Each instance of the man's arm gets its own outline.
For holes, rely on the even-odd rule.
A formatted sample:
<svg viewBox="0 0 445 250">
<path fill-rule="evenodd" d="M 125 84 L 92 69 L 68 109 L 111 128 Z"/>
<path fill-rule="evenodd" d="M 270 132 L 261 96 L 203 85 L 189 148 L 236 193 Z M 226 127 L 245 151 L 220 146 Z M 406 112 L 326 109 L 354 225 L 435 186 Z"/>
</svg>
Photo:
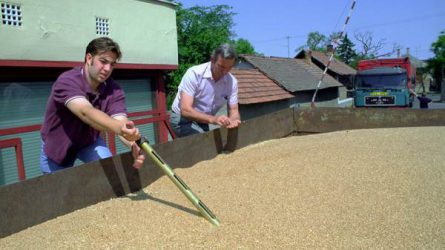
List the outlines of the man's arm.
<svg viewBox="0 0 445 250">
<path fill-rule="evenodd" d="M 196 111 L 193 107 L 194 98 L 184 92 L 181 92 L 180 95 L 181 95 L 180 108 L 181 112 L 181 116 L 183 116 L 188 119 L 202 123 L 207 123 L 216 124 L 222 126 L 227 126 L 231 123 L 230 122 L 229 118 L 226 116 L 214 116 L 206 114 Z"/>
<path fill-rule="evenodd" d="M 229 113 L 230 125 L 227 126 L 227 128 L 233 128 L 238 127 L 241 122 L 240 117 L 239 109 L 238 108 L 238 104 L 234 104 L 236 105 L 229 105 Z"/>
<path fill-rule="evenodd" d="M 138 129 L 135 127 L 133 122 L 128 120 L 126 116 L 119 116 L 111 117 L 100 110 L 95 108 L 84 98 L 77 98 L 68 102 L 67 105 L 68 109 L 72 112 L 84 122 L 94 128 L 100 131 L 109 131 L 117 134 L 122 143 L 131 149 L 134 159 L 133 167 L 140 169 L 144 163 L 145 157 L 138 145 L 134 141 L 139 139 L 141 136 Z"/>
<path fill-rule="evenodd" d="M 70 111 L 76 115 L 80 119 L 87 124 L 96 129 L 100 131 L 109 131 L 124 137 L 127 141 L 134 141 L 140 138 L 139 130 L 133 126 L 135 125 L 127 120 L 119 120 L 111 118 L 110 116 L 100 110 L 93 107 L 89 101 L 84 98 L 77 98 L 68 102 L 66 105 Z"/>
</svg>

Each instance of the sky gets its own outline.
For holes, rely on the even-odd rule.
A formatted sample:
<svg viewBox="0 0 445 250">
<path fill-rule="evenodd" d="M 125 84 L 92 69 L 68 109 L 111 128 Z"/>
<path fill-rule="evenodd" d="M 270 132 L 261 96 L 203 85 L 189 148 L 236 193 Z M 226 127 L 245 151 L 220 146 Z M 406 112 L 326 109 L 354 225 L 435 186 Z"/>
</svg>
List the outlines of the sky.
<svg viewBox="0 0 445 250">
<path fill-rule="evenodd" d="M 346 19 L 349 14 L 353 0 L 283 0 L 269 1 L 247 0 L 176 0 L 183 4 L 184 8 L 195 6 L 229 5 L 233 8 L 235 25 L 232 30 L 236 33 L 236 39 L 240 38 L 247 39 L 254 47 L 257 52 L 262 53 L 266 56 L 291 57 L 295 56 L 297 48 L 306 44 L 307 34 L 316 31 L 327 36 L 336 31 L 342 31 Z M 436 41 L 441 31 L 445 31 L 445 0 L 356 0 L 356 4 L 351 14 L 345 30 L 349 37 L 356 46 L 355 50 L 360 50 L 353 34 L 371 32 L 374 41 L 383 41 L 385 44 L 381 54 L 392 51 L 395 44 L 401 47 L 401 54 L 405 54 L 408 47 L 411 55 L 423 60 L 434 56 L 430 49 L 432 43 Z"/>
</svg>

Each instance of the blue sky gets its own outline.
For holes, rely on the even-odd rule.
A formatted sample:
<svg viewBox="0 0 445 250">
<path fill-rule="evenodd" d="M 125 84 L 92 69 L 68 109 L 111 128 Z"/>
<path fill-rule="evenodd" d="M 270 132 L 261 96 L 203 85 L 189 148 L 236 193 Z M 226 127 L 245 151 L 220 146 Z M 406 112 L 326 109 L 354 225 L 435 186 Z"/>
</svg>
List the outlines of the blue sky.
<svg viewBox="0 0 445 250">
<path fill-rule="evenodd" d="M 284 0 L 268 1 L 246 0 L 176 0 L 184 4 L 185 9 L 196 5 L 205 6 L 224 4 L 233 7 L 233 12 L 237 13 L 234 18 L 235 25 L 234 30 L 238 38 L 248 39 L 254 46 L 255 50 L 268 56 L 277 56 L 286 57 L 295 55 L 295 49 L 306 43 L 307 33 L 317 31 L 327 36 L 335 31 L 341 31 L 353 0 Z M 401 54 L 405 54 L 406 48 L 410 48 L 410 53 L 420 59 L 426 59 L 434 56 L 430 50 L 431 44 L 438 39 L 440 31 L 445 30 L 445 0 L 356 0 L 356 5 L 346 29 L 349 38 L 357 45 L 353 37 L 354 33 L 372 32 L 374 40 L 384 40 L 386 45 L 381 51 L 382 53 L 391 51 L 394 43 L 402 47 Z"/>
</svg>

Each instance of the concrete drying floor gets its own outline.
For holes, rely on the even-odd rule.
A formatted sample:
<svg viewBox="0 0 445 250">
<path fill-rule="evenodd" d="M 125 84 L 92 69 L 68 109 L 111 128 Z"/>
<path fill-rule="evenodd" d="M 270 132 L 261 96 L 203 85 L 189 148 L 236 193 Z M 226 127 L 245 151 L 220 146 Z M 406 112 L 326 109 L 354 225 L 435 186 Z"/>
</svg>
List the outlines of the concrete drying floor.
<svg viewBox="0 0 445 250">
<path fill-rule="evenodd" d="M 215 249 L 254 249 L 302 249 L 306 248 L 351 249 L 373 248 L 426 249 L 445 249 L 445 127 L 427 127 L 345 131 L 287 138 L 259 143 L 196 165 L 192 168 L 174 170 L 214 213 L 221 222 L 220 227 L 215 227 L 204 219 L 169 179 L 165 176 L 138 193 L 100 203 L 51 220 L 0 240 L 0 249 L 54 249 L 69 248 L 92 249 Z M 169 156 L 162 156 L 167 162 Z"/>
</svg>

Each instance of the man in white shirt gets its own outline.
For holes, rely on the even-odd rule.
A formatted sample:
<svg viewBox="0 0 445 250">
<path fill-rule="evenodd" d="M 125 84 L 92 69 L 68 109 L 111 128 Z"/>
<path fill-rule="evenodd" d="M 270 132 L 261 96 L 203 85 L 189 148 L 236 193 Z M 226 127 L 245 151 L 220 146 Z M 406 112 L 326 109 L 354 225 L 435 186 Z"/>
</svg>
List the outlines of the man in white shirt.
<svg viewBox="0 0 445 250">
<path fill-rule="evenodd" d="M 177 136 L 180 137 L 204 132 L 209 130 L 209 124 L 213 124 L 228 128 L 236 128 L 241 122 L 238 107 L 238 86 L 236 78 L 229 72 L 234 65 L 237 59 L 236 51 L 228 44 L 224 44 L 213 51 L 210 62 L 191 67 L 187 71 L 184 75 L 178 88 L 178 92 L 172 105 L 172 113 L 170 122 Z M 215 115 L 224 104 L 228 104 L 228 116 L 224 115 Z"/>
</svg>

